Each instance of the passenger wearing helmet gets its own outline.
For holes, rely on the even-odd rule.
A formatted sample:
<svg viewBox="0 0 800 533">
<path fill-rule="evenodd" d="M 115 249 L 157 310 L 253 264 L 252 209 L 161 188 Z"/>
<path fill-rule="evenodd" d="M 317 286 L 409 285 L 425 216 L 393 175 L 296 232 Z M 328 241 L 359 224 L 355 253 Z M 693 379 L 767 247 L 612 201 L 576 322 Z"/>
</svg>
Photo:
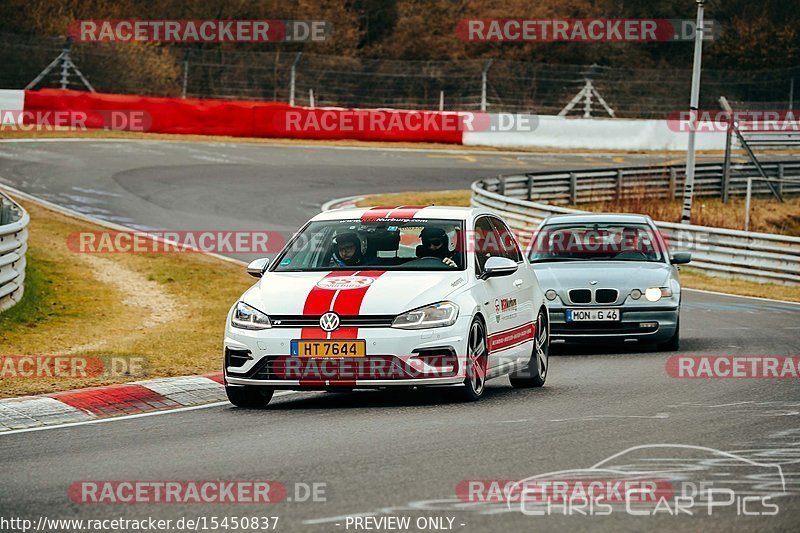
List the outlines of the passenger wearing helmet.
<svg viewBox="0 0 800 533">
<path fill-rule="evenodd" d="M 337 266 L 355 266 L 362 265 L 366 263 L 363 253 L 361 240 L 357 234 L 352 232 L 336 235 L 333 240 L 334 248 L 332 259 L 333 264 Z"/>
<path fill-rule="evenodd" d="M 457 265 L 453 254 L 449 249 L 449 239 L 446 232 L 442 229 L 437 227 L 425 227 L 420 234 L 422 244 L 417 246 L 416 252 L 417 258 L 423 258 L 428 257 L 440 259 L 447 265 L 455 268 Z"/>
</svg>

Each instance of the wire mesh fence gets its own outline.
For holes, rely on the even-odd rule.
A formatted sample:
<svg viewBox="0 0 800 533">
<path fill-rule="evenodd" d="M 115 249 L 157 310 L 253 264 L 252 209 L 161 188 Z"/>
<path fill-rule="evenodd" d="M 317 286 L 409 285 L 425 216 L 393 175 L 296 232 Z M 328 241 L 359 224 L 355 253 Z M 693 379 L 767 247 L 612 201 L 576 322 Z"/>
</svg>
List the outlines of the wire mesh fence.
<svg viewBox="0 0 800 533">
<path fill-rule="evenodd" d="M 71 47 L 71 58 L 97 91 L 202 98 L 290 101 L 292 68 L 295 64 L 295 103 L 309 106 L 311 90 L 316 106 L 428 109 L 479 110 L 484 90 L 481 73 L 487 66 L 486 60 L 432 61 L 407 61 L 304 54 L 283 50 L 259 51 L 219 47 L 203 49 L 147 44 L 76 44 Z M 488 66 L 485 101 L 487 111 L 556 114 L 581 90 L 588 78 L 618 117 L 663 118 L 688 106 L 691 69 L 650 69 L 540 63 L 496 60 Z M 700 108 L 718 109 L 717 99 L 721 94 L 742 102 L 769 102 L 773 108 L 786 109 L 793 106 L 794 78 L 800 78 L 800 68 L 755 71 L 703 70 Z M 0 32 L 0 88 L 23 88 L 61 52 L 64 42 L 56 38 L 41 39 Z M 62 80 L 61 68 L 55 68 L 36 87 L 59 87 Z M 85 89 L 76 76 L 67 75 L 68 88 Z M 596 116 L 606 115 L 596 100 L 591 107 Z"/>
</svg>

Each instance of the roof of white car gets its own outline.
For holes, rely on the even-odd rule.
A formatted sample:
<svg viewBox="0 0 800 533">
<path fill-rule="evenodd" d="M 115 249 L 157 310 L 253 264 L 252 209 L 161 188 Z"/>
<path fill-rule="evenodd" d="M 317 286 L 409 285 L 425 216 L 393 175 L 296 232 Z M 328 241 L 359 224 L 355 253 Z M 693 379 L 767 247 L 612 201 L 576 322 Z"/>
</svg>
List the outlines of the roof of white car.
<svg viewBox="0 0 800 533">
<path fill-rule="evenodd" d="M 464 207 L 442 206 L 387 206 L 383 207 L 351 208 L 335 209 L 318 214 L 311 220 L 332 220 L 369 219 L 373 220 L 386 219 L 445 219 L 468 220 L 480 214 L 489 213 L 485 209 Z"/>
</svg>

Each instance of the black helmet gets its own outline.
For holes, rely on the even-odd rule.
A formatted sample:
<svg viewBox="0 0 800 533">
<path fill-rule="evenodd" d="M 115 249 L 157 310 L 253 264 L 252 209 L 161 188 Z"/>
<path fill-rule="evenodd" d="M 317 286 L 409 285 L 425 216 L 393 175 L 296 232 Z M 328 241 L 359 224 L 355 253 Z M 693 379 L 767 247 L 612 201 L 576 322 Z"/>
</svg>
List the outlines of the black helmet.
<svg viewBox="0 0 800 533">
<path fill-rule="evenodd" d="M 334 236 L 333 242 L 335 246 L 334 253 L 335 258 L 342 263 L 349 265 L 354 265 L 359 263 L 363 257 L 362 239 L 355 233 L 353 232 L 349 232 Z M 339 256 L 338 249 L 341 246 L 346 244 L 352 244 L 355 248 L 355 252 L 352 258 L 351 258 L 346 261 Z"/>
<path fill-rule="evenodd" d="M 445 230 L 441 228 L 426 226 L 420 234 L 422 245 L 417 248 L 417 257 L 436 257 L 442 259 L 449 256 L 449 239 Z M 442 244 L 436 249 L 432 250 L 427 246 L 433 241 L 438 241 Z"/>
</svg>

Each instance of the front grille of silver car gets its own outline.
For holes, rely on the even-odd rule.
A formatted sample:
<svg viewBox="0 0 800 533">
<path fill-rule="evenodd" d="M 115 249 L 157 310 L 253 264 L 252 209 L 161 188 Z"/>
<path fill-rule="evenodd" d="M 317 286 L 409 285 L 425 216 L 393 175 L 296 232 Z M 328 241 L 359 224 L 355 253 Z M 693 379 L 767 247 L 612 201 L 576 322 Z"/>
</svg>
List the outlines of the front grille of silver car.
<svg viewBox="0 0 800 533">
<path fill-rule="evenodd" d="M 579 304 L 586 304 L 591 303 L 592 295 L 590 289 L 571 289 L 569 292 L 569 298 L 572 303 Z"/>
<path fill-rule="evenodd" d="M 595 303 L 603 304 L 610 303 L 614 303 L 617 301 L 619 293 L 617 289 L 596 289 L 594 295 L 594 299 Z"/>
<path fill-rule="evenodd" d="M 574 304 L 587 304 L 591 303 L 606 304 L 611 304 L 617 301 L 619 294 L 617 289 L 572 289 L 568 291 L 570 302 Z"/>
</svg>

